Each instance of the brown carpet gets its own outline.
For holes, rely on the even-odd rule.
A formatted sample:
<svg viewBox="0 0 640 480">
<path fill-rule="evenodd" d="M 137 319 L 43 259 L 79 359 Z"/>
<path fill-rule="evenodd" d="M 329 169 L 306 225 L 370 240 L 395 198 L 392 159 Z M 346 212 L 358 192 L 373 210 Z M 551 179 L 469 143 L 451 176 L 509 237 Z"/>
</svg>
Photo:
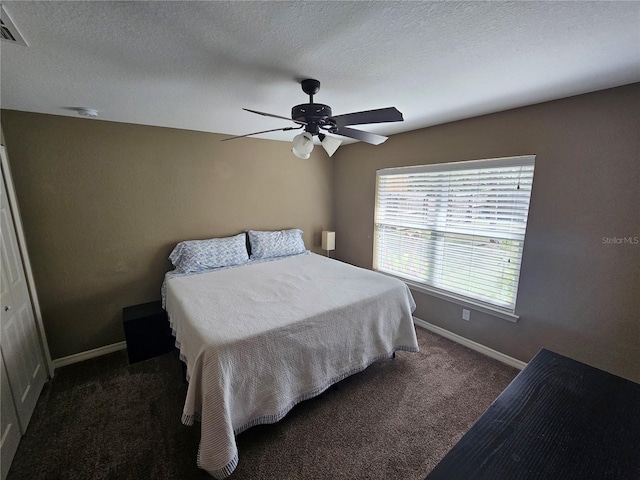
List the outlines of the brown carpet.
<svg viewBox="0 0 640 480">
<path fill-rule="evenodd" d="M 399 352 L 395 359 L 378 362 L 363 372 L 341 382 L 318 397 L 299 404 L 280 423 L 252 428 L 237 436 L 240 464 L 229 480 L 371 479 L 400 480 L 423 479 L 516 375 L 518 371 L 418 327 L 419 353 Z M 129 366 L 125 351 L 57 369 L 54 379 L 45 386 L 33 417 L 13 462 L 8 479 L 92 479 L 211 479 L 195 465 L 200 426 L 186 427 L 180 421 L 186 386 L 181 379 L 181 368 L 176 355 L 171 354 Z"/>
</svg>

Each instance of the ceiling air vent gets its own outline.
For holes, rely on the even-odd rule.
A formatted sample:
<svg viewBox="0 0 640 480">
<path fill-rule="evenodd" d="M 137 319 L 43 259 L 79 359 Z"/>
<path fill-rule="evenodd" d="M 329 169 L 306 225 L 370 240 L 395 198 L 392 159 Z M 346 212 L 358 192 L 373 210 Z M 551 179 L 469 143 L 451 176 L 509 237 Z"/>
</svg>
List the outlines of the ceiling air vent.
<svg viewBox="0 0 640 480">
<path fill-rule="evenodd" d="M 12 43 L 24 46 L 29 46 L 16 27 L 8 14 L 3 5 L 1 8 L 0 25 L 2 40 Z"/>
</svg>

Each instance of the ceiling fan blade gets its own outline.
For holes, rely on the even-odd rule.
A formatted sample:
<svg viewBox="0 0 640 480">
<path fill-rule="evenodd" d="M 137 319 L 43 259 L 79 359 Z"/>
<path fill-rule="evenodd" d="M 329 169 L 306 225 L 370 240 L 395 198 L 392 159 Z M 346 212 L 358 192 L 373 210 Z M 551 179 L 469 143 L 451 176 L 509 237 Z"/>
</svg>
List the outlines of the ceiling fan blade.
<svg viewBox="0 0 640 480">
<path fill-rule="evenodd" d="M 245 108 L 243 108 L 243 110 L 264 116 L 282 119 L 291 121 L 295 123 L 303 125 L 307 125 L 307 122 L 291 119 L 293 118 L 273 114 L 257 111 Z"/>
<path fill-rule="evenodd" d="M 350 125 L 355 125 L 377 123 L 394 122 L 403 121 L 403 114 L 394 107 L 389 107 L 380 109 L 357 112 L 355 112 L 331 117 L 335 120 L 338 127 Z"/>
<path fill-rule="evenodd" d="M 267 130 L 236 136 L 231 137 L 223 139 L 220 141 L 224 141 L 236 139 L 260 134 L 265 133 L 277 131 L 282 131 L 295 130 L 301 128 L 302 128 L 302 126 L 300 127 L 287 127 Z"/>
<path fill-rule="evenodd" d="M 370 144 L 377 145 L 384 143 L 388 138 L 387 137 L 372 133 L 350 128 L 346 127 L 339 127 L 337 131 L 332 133 L 339 135 L 344 136 L 365 142 Z"/>
</svg>

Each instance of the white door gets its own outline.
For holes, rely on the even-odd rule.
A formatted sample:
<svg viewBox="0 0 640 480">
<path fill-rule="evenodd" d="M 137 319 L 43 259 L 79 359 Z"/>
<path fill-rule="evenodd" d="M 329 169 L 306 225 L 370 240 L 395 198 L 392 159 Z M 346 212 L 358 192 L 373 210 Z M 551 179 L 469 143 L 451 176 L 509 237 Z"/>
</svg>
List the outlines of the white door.
<svg viewBox="0 0 640 480">
<path fill-rule="evenodd" d="M 0 348 L 19 422 L 22 434 L 26 429 L 47 376 L 32 305 L 14 225 L 11 209 L 8 202 L 7 190 L 4 178 L 0 178 L 1 193 L 0 202 L 0 254 L 1 260 L 0 299 Z M 6 455 L 2 444 L 2 459 Z"/>
<path fill-rule="evenodd" d="M 2 356 L 0 354 L 0 374 L 1 378 L 0 391 L 1 422 L 0 435 L 0 449 L 1 455 L 0 462 L 0 478 L 4 480 L 7 474 L 20 440 L 21 434 L 16 411 L 14 405 L 12 394 Z"/>
</svg>

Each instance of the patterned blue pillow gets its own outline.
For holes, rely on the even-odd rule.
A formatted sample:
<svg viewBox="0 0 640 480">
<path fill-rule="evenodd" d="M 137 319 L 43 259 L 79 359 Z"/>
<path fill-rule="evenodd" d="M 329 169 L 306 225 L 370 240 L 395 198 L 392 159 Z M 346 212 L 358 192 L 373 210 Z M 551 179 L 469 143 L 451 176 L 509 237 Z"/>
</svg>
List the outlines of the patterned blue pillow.
<svg viewBox="0 0 640 480">
<path fill-rule="evenodd" d="M 251 250 L 251 259 L 256 259 L 278 257 L 304 253 L 306 250 L 302 236 L 303 232 L 299 229 L 289 229 L 291 230 L 268 231 L 257 231 L 249 230 L 248 233 Z"/>
<path fill-rule="evenodd" d="M 185 241 L 178 243 L 168 258 L 176 268 L 178 272 L 185 273 L 196 273 L 215 268 L 231 266 L 243 264 L 247 262 L 249 258 L 246 246 L 246 235 L 243 233 L 234 236 L 204 240 L 199 240 Z"/>
</svg>

